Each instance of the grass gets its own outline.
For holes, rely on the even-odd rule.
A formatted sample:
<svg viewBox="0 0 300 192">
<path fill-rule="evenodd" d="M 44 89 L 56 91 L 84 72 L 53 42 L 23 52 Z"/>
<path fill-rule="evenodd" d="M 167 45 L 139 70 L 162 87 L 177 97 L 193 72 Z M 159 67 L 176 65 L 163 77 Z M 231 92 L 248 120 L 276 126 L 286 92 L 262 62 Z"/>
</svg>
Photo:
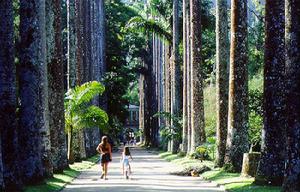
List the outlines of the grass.
<svg viewBox="0 0 300 192">
<path fill-rule="evenodd" d="M 159 156 L 167 161 L 177 164 L 183 167 L 182 168 L 182 169 L 190 167 L 200 167 L 204 166 L 204 165 L 208 167 L 213 168 L 214 165 L 212 161 L 205 161 L 201 162 L 201 161 L 196 159 L 192 159 L 188 157 L 184 156 L 181 156 L 177 154 L 173 154 L 169 152 L 163 152 L 159 154 Z"/>
<path fill-rule="evenodd" d="M 54 174 L 53 178 L 50 178 L 46 180 L 43 184 L 39 185 L 29 186 L 25 187 L 25 192 L 44 192 L 59 191 L 64 188 L 65 185 L 69 183 L 80 174 L 80 172 L 89 168 L 94 165 L 98 160 L 98 156 L 95 156 L 81 162 L 75 163 L 72 165 L 70 165 L 70 168 L 63 171 L 63 173 L 59 174 Z"/>
<path fill-rule="evenodd" d="M 254 180 L 254 178 L 248 177 L 241 177 L 240 174 L 236 173 L 229 173 L 224 171 L 220 169 L 214 169 L 214 163 L 211 161 L 205 161 L 201 162 L 200 160 L 188 158 L 189 157 L 183 157 L 179 155 L 170 153 L 171 152 L 162 152 L 158 155 L 162 158 L 170 162 L 175 163 L 181 166 L 182 168 L 183 169 L 189 167 L 200 167 L 204 165 L 209 167 L 213 169 L 212 171 L 208 171 L 202 174 L 201 177 L 206 180 L 213 181 L 225 187 L 227 191 L 232 192 L 278 192 L 280 191 L 280 187 L 265 186 L 258 186 L 253 184 Z"/>
<path fill-rule="evenodd" d="M 246 191 L 249 192 L 276 192 L 280 191 L 280 187 L 266 186 L 258 186 L 253 184 L 254 180 L 254 178 L 250 177 L 241 177 L 240 174 L 236 173 L 228 173 L 224 171 L 219 169 L 214 169 L 216 170 L 209 171 L 202 174 L 202 177 L 207 180 L 213 181 L 224 186 L 228 191 L 233 192 L 242 192 Z"/>
</svg>

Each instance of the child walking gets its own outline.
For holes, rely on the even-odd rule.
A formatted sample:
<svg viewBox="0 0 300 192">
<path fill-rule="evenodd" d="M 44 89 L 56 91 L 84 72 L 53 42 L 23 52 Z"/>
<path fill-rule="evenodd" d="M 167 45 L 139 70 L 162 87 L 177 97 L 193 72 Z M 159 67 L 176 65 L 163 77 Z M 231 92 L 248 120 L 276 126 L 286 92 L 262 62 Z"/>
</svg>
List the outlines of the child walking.
<svg viewBox="0 0 300 192">
<path fill-rule="evenodd" d="M 125 146 L 123 151 L 122 154 L 121 158 L 122 168 L 122 174 L 126 177 L 124 178 L 129 179 L 129 175 L 131 174 L 131 167 L 129 161 L 129 159 L 130 157 L 132 161 L 133 159 L 132 157 L 128 146 Z M 123 169 L 127 168 L 126 169 L 126 170 Z"/>
</svg>

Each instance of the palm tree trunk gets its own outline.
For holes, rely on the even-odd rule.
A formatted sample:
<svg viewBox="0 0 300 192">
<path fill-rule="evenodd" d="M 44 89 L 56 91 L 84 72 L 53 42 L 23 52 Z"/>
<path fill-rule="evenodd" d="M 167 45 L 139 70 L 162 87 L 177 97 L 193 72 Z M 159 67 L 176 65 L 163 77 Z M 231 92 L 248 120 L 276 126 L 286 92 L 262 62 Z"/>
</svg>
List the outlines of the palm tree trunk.
<svg viewBox="0 0 300 192">
<path fill-rule="evenodd" d="M 140 143 L 144 143 L 144 139 L 143 134 L 145 127 L 145 74 L 141 73 L 140 75 L 139 82 L 139 115 L 139 130 L 141 134 L 140 137 Z M 143 61 L 143 65 L 145 65 L 144 63 Z"/>
<path fill-rule="evenodd" d="M 171 45 L 167 44 L 165 46 L 165 111 L 169 114 L 171 111 L 171 82 L 170 84 L 171 76 L 171 72 L 170 53 L 170 46 Z M 169 118 L 166 118 L 166 127 L 170 127 L 170 125 L 171 123 Z M 168 148 L 169 144 L 169 142 L 167 145 Z M 171 150 L 169 149 L 168 149 L 169 151 Z"/>
<path fill-rule="evenodd" d="M 204 105 L 203 86 L 204 88 L 203 81 L 203 73 L 201 67 L 201 0 L 190 0 L 191 29 L 191 71 L 191 152 L 193 152 L 196 148 L 198 146 L 205 142 L 206 138 L 205 134 L 204 113 Z"/>
<path fill-rule="evenodd" d="M 68 137 L 68 162 L 69 164 L 73 164 L 75 161 L 74 151 L 73 144 L 73 136 L 72 138 L 73 132 L 73 127 L 70 127 L 68 131 L 68 135 L 67 133 Z"/>
<path fill-rule="evenodd" d="M 17 191 L 21 190 L 20 170 L 18 154 L 18 145 L 17 130 L 18 130 L 16 113 L 17 107 L 16 73 L 16 67 L 14 61 L 15 56 L 14 52 L 14 48 L 13 3 L 12 1 L 0 1 L 0 42 L 1 46 L 0 53 L 0 119 L 0 171 L 0 191 L 4 190 L 4 182 L 5 184 L 5 190 L 10 191 Z"/>
<path fill-rule="evenodd" d="M 77 48 L 76 40 L 76 36 L 78 31 L 76 30 L 75 9 L 75 0 L 67 0 L 67 27 L 68 31 L 67 42 L 68 40 L 67 47 L 68 50 L 67 55 L 68 55 L 67 60 L 67 82 L 68 84 L 67 89 L 74 88 L 76 84 L 76 59 L 77 61 L 76 54 L 76 46 Z"/>
<path fill-rule="evenodd" d="M 172 62 L 171 62 L 173 66 L 172 68 L 171 89 L 172 93 L 171 94 L 171 112 L 172 116 L 178 116 L 180 111 L 180 73 L 179 52 L 179 0 L 173 0 L 173 37 L 172 58 Z M 178 151 L 179 145 L 180 140 L 179 142 L 177 139 L 172 139 L 171 145 L 171 149 L 172 153 L 176 153 Z M 175 127 L 175 123 L 174 120 L 171 120 L 171 127 Z"/>
<path fill-rule="evenodd" d="M 78 30 L 77 26 L 78 22 L 77 18 L 75 14 L 78 9 L 77 5 L 77 3 L 75 8 L 75 0 L 67 0 L 67 17 L 68 39 L 68 47 L 67 68 L 67 86 L 68 90 L 75 87 L 76 85 L 77 78 L 76 74 L 78 58 L 77 54 L 79 42 L 78 44 L 77 40 Z M 68 146 L 67 150 L 68 162 L 69 164 L 73 164 L 75 160 L 74 154 L 73 137 L 73 131 L 68 131 L 67 135 L 68 141 Z"/>
<path fill-rule="evenodd" d="M 152 35 L 147 34 L 149 35 L 148 36 L 146 52 L 147 55 L 144 56 L 144 60 L 146 65 L 147 73 L 145 77 L 145 82 L 146 80 L 145 87 L 145 98 L 146 96 L 145 103 L 145 120 L 144 135 L 145 143 L 144 141 L 145 146 L 149 146 L 151 142 L 151 137 L 152 117 L 152 96 L 153 94 L 152 89 L 153 83 L 152 78 L 153 58 L 153 50 L 152 52 L 153 42 Z"/>
<path fill-rule="evenodd" d="M 258 170 L 256 177 L 256 182 L 260 183 L 276 185 L 281 185 L 283 180 L 285 159 L 285 151 L 284 147 L 286 139 L 285 137 L 286 121 L 284 104 L 285 106 L 285 84 L 284 80 L 285 70 L 285 37 L 284 25 L 285 21 L 284 14 L 284 1 L 276 0 L 266 0 L 266 15 L 265 19 L 266 23 L 265 57 L 264 82 L 264 122 L 262 138 L 262 152 Z"/>
<path fill-rule="evenodd" d="M 216 165 L 222 167 L 224 163 L 224 160 L 226 148 L 227 129 L 228 107 L 228 75 L 227 68 L 228 70 L 229 53 L 228 30 L 227 7 L 227 0 L 217 0 L 216 15 L 216 81 L 217 103 L 217 142 Z"/>
<path fill-rule="evenodd" d="M 105 6 L 105 2 L 104 0 L 95 1 L 97 2 L 97 7 L 98 19 L 100 20 L 97 20 L 98 24 L 97 24 L 99 32 L 99 39 L 98 43 L 99 51 L 98 49 L 99 56 L 100 70 L 101 78 L 103 78 L 107 70 L 106 59 L 106 21 L 105 23 L 106 17 Z M 104 110 L 107 110 L 107 95 L 105 91 L 100 98 L 100 107 L 101 105 Z"/>
<path fill-rule="evenodd" d="M 300 83 L 299 79 L 300 75 L 300 51 L 300 36 L 299 32 L 300 24 L 299 17 L 300 19 L 300 5 L 299 1 L 293 0 L 286 0 L 285 3 L 286 8 L 285 11 L 286 18 L 285 22 L 286 56 L 286 96 L 286 110 L 288 114 L 287 119 L 287 157 L 285 175 L 283 187 L 283 191 L 299 191 L 300 189 L 300 124 Z"/>
<path fill-rule="evenodd" d="M 47 18 L 46 23 L 47 45 L 47 59 L 48 67 L 49 89 L 49 109 L 50 115 L 49 122 L 51 138 L 51 150 L 53 161 L 53 168 L 54 172 L 61 172 L 68 167 L 67 156 L 67 151 L 65 131 L 64 114 L 64 77 L 62 53 L 61 30 L 61 0 L 50 0 L 46 2 L 46 13 Z"/>
<path fill-rule="evenodd" d="M 20 114 L 19 146 L 22 146 L 22 153 L 19 154 L 21 159 L 23 175 L 25 183 L 34 183 L 42 181 L 45 176 L 52 176 L 51 146 L 50 143 L 50 134 L 48 120 L 48 94 L 47 67 L 45 59 L 46 48 L 45 35 L 45 0 L 20 0 L 20 33 L 21 37 L 20 58 L 20 101 L 21 99 Z"/>
<path fill-rule="evenodd" d="M 189 22 L 189 20 L 187 20 L 188 6 L 188 0 L 183 0 L 183 118 L 182 145 L 182 149 L 181 149 L 183 153 L 187 153 L 188 143 L 188 106 L 187 108 L 188 102 L 187 104 L 188 99 L 188 95 L 187 82 L 188 84 L 187 78 L 188 66 L 187 59 L 188 55 L 187 48 L 188 44 L 187 41 L 189 40 L 189 36 L 187 33 L 187 22 Z"/>
<path fill-rule="evenodd" d="M 186 52 L 188 53 L 186 57 L 186 65 L 187 69 L 186 73 L 187 77 L 187 117 L 187 154 L 191 152 L 191 90 L 191 53 L 190 55 L 191 47 L 191 40 L 190 36 L 191 34 L 190 30 L 191 32 L 190 24 L 191 26 L 190 19 L 190 5 L 189 1 L 187 1 L 188 5 L 186 15 L 186 31 L 187 35 L 186 48 Z"/>
<path fill-rule="evenodd" d="M 241 170 L 243 158 L 243 154 L 249 150 L 248 133 L 248 79 L 247 64 L 248 60 L 247 51 L 247 0 L 232 0 L 231 9 L 231 38 L 230 61 L 229 93 L 229 101 L 228 124 L 228 131 L 226 148 L 225 163 L 232 171 L 240 172 Z"/>
<path fill-rule="evenodd" d="M 85 79 L 84 72 L 86 69 L 84 63 L 86 60 L 86 58 L 82 56 L 84 56 L 85 50 L 84 33 L 83 29 L 84 25 L 84 2 L 80 0 L 75 0 L 75 12 L 76 32 L 76 42 L 77 40 L 76 48 L 77 46 L 76 53 L 76 83 L 77 85 L 81 85 L 84 81 Z M 85 140 L 84 134 L 84 130 L 81 130 L 74 132 L 73 136 L 75 136 L 73 139 L 74 149 L 78 149 L 74 151 L 75 160 L 78 161 L 81 159 L 86 157 L 84 144 Z"/>
</svg>

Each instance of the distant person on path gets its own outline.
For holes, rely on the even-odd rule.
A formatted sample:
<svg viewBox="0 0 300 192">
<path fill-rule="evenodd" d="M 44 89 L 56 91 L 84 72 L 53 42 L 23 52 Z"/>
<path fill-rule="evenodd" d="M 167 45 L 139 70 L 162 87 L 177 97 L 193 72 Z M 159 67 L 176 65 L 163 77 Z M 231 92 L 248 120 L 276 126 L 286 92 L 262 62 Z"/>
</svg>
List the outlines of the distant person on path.
<svg viewBox="0 0 300 192">
<path fill-rule="evenodd" d="M 125 147 L 127 143 L 127 139 L 126 136 L 123 136 L 123 144 Z"/>
<path fill-rule="evenodd" d="M 96 150 L 100 153 L 101 157 L 101 161 L 102 171 L 101 179 L 103 179 L 103 177 L 106 181 L 107 179 L 108 165 L 111 160 L 112 162 L 112 151 L 111 146 L 108 142 L 108 137 L 103 135 L 101 143 L 98 146 Z"/>
<path fill-rule="evenodd" d="M 122 174 L 126 177 L 124 178 L 129 179 L 129 175 L 131 174 L 131 167 L 129 161 L 129 159 L 130 157 L 132 161 L 133 159 L 132 157 L 128 146 L 125 146 L 123 151 L 122 154 L 121 158 L 122 168 Z M 126 167 L 126 171 L 125 169 Z"/>
</svg>

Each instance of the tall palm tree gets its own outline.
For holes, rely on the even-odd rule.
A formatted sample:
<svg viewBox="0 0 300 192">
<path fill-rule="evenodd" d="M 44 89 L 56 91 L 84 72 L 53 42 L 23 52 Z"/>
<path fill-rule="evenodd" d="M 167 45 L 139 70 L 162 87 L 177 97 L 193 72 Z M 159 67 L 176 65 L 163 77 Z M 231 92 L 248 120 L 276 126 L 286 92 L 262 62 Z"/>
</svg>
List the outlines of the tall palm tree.
<svg viewBox="0 0 300 192">
<path fill-rule="evenodd" d="M 76 85 L 80 85 L 85 82 L 84 81 L 84 70 L 85 72 L 84 64 L 84 60 L 85 58 L 83 57 L 84 53 L 85 46 L 84 37 L 84 17 L 85 19 L 84 12 L 84 3 L 87 3 L 86 2 L 79 0 L 75 0 L 75 19 L 76 41 Z M 86 157 L 85 144 L 85 134 L 83 129 L 81 129 L 77 132 L 73 133 L 74 135 L 74 142 L 72 142 L 75 146 L 71 146 L 76 150 L 73 150 L 74 154 L 74 159 L 72 155 L 71 153 L 68 159 L 71 164 L 73 159 L 80 161 L 81 159 Z"/>
<path fill-rule="evenodd" d="M 243 158 L 243 153 L 247 152 L 249 147 L 248 143 L 248 79 L 247 64 L 248 60 L 247 51 L 247 0 L 232 0 L 231 5 L 231 38 L 230 61 L 229 91 L 229 100 L 228 123 L 228 131 L 226 149 L 225 162 L 232 171 L 241 171 L 242 164 Z"/>
<path fill-rule="evenodd" d="M 65 131 L 64 114 L 64 77 L 62 53 L 61 30 L 61 0 L 50 0 L 46 2 L 46 10 L 47 18 L 46 22 L 47 44 L 47 56 L 49 88 L 49 114 L 50 112 L 49 122 L 51 138 L 51 148 L 53 163 L 53 168 L 54 172 L 61 172 L 68 166 L 67 157 L 67 151 Z"/>
<path fill-rule="evenodd" d="M 264 122 L 262 138 L 262 153 L 256 178 L 256 182 L 262 182 L 266 184 L 272 184 L 277 185 L 282 183 L 284 173 L 285 151 L 284 147 L 286 139 L 285 138 L 285 107 L 285 84 L 284 80 L 285 70 L 285 33 L 284 29 L 285 24 L 284 11 L 284 1 L 276 0 L 266 0 L 266 15 L 265 19 L 266 23 L 265 57 L 264 82 Z"/>
<path fill-rule="evenodd" d="M 204 115 L 204 105 L 203 86 L 204 88 L 203 81 L 203 72 L 201 68 L 201 0 L 190 0 L 191 37 L 191 152 L 193 152 L 196 148 L 198 146 L 205 142 L 206 138 L 205 134 Z"/>
<path fill-rule="evenodd" d="M 188 80 L 187 82 L 188 76 L 187 77 L 188 71 L 188 67 L 187 58 L 189 54 L 187 51 L 187 46 L 190 45 L 186 42 L 189 40 L 189 35 L 187 32 L 187 22 L 189 22 L 189 20 L 187 20 L 187 16 L 188 12 L 189 12 L 187 2 L 188 4 L 188 0 L 183 0 L 183 129 L 182 134 L 182 152 L 186 153 L 187 152 L 188 144 L 188 99 L 188 91 L 187 86 Z"/>
<path fill-rule="evenodd" d="M 300 163 L 300 97 L 300 83 L 299 79 L 300 75 L 300 51 L 300 36 L 299 32 L 300 24 L 299 17 L 300 19 L 300 5 L 299 1 L 293 0 L 285 0 L 285 12 L 286 18 L 285 22 L 286 56 L 286 89 L 287 93 L 286 98 L 286 111 L 288 112 L 287 121 L 287 157 L 284 183 L 283 186 L 283 191 L 300 191 L 300 169 L 299 171 Z"/>
<path fill-rule="evenodd" d="M 106 125 L 108 121 L 108 117 L 106 113 L 101 109 L 97 106 L 93 105 L 91 107 L 90 103 L 94 98 L 103 93 L 105 88 L 101 83 L 94 81 L 88 82 L 80 86 L 76 86 L 75 88 L 68 90 L 65 100 L 65 106 L 66 130 L 69 134 L 68 135 L 68 158 L 74 158 L 72 155 L 74 154 L 73 142 L 74 142 L 73 133 L 81 130 L 85 128 L 90 128 L 97 127 L 102 128 Z M 69 159 L 70 163 L 74 161 L 74 159 Z"/>
<path fill-rule="evenodd" d="M 67 89 L 74 88 L 76 84 L 76 37 L 77 33 L 75 25 L 76 25 L 75 18 L 75 0 L 67 0 L 67 57 Z"/>
<path fill-rule="evenodd" d="M 20 91 L 20 100 L 21 104 L 20 109 L 20 113 L 19 146 L 22 146 L 22 152 L 18 154 L 22 160 L 21 163 L 23 173 L 22 173 L 25 183 L 33 183 L 42 181 L 45 176 L 49 176 L 52 174 L 52 170 L 50 138 L 50 134 L 48 120 L 48 92 L 47 67 L 45 57 L 46 53 L 45 30 L 45 0 L 20 0 L 20 34 L 21 38 L 20 57 L 20 69 L 19 73 L 20 77 L 19 81 Z"/>
<path fill-rule="evenodd" d="M 171 71 L 172 69 L 171 76 L 171 115 L 173 116 L 177 116 L 179 115 L 180 107 L 180 73 L 179 52 L 179 0 L 173 0 L 173 35 L 172 58 L 171 62 L 172 66 Z M 178 149 L 179 145 L 179 141 L 175 139 L 173 139 L 171 143 L 171 149 L 172 153 L 176 153 Z M 172 118 L 171 123 L 171 127 L 175 126 L 174 118 Z"/>
<path fill-rule="evenodd" d="M 187 8 L 188 10 L 186 12 L 186 33 L 187 38 L 186 45 L 186 53 L 187 51 L 186 60 L 186 65 L 187 69 L 186 72 L 187 80 L 186 78 L 187 88 L 187 131 L 187 153 L 190 153 L 191 151 L 191 90 L 191 66 L 191 53 L 190 55 L 191 49 L 191 37 L 190 39 L 191 31 L 190 12 L 190 4 L 189 0 L 187 2 Z"/>
<path fill-rule="evenodd" d="M 224 160 L 226 148 L 227 129 L 228 105 L 228 74 L 227 70 L 228 66 L 229 56 L 228 22 L 227 15 L 227 0 L 217 0 L 216 9 L 216 81 L 217 103 L 217 128 L 216 126 L 217 134 L 217 142 L 216 165 L 222 167 L 224 163 Z"/>
<path fill-rule="evenodd" d="M 20 170 L 18 155 L 17 130 L 18 130 L 17 125 L 16 111 L 17 107 L 16 78 L 16 69 L 14 61 L 14 43 L 13 14 L 13 1 L 0 1 L 0 26 L 1 24 L 0 33 L 0 43 L 2 47 L 0 50 L 0 120 L 0 127 L 1 131 L 0 138 L 0 169 L 1 173 L 0 178 L 0 189 L 4 190 L 3 187 L 3 183 L 5 183 L 5 189 L 8 191 L 20 191 L 20 181 L 19 168 Z"/>
</svg>

